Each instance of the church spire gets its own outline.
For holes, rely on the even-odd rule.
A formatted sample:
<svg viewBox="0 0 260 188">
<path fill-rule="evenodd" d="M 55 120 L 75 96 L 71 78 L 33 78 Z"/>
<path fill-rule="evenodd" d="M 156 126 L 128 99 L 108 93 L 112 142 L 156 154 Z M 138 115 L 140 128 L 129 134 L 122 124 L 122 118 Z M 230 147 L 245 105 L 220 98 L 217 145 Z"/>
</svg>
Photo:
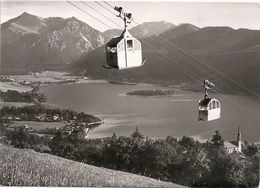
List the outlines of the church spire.
<svg viewBox="0 0 260 188">
<path fill-rule="evenodd" d="M 238 151 L 241 152 L 242 152 L 242 138 L 240 128 L 239 126 L 238 130 L 237 141 Z"/>
</svg>

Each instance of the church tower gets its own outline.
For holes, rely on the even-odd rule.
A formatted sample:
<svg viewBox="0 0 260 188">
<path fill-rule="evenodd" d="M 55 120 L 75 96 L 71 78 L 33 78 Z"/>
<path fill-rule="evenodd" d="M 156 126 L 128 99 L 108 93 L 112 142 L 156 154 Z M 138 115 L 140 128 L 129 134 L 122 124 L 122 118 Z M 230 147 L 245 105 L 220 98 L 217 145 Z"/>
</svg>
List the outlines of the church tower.
<svg viewBox="0 0 260 188">
<path fill-rule="evenodd" d="M 242 152 L 242 139 L 240 130 L 240 126 L 238 129 L 237 142 L 238 151 L 241 152 Z"/>
</svg>

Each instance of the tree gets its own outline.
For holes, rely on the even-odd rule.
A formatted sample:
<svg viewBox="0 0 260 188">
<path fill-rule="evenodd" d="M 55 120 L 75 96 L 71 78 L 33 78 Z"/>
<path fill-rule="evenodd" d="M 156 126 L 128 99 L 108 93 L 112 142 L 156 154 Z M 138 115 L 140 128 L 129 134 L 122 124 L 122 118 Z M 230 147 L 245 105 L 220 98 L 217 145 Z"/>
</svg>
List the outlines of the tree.
<svg viewBox="0 0 260 188">
<path fill-rule="evenodd" d="M 187 149 L 194 147 L 196 143 L 193 138 L 185 136 L 184 135 L 180 141 L 179 140 L 180 145 Z"/>
<path fill-rule="evenodd" d="M 117 137 L 115 133 L 114 132 L 111 138 L 114 143 L 117 139 Z"/>
<path fill-rule="evenodd" d="M 207 151 L 201 146 L 193 146 L 188 149 L 187 152 L 182 155 L 181 161 L 178 165 L 177 168 L 178 170 L 175 176 L 177 177 L 177 182 L 181 184 L 193 186 L 198 187 L 205 186 L 207 185 L 207 181 L 206 177 L 210 172 L 210 161 L 208 158 Z"/>
<path fill-rule="evenodd" d="M 142 135 L 139 131 L 137 126 L 136 129 L 134 131 L 131 136 L 133 139 L 142 140 L 144 139 L 144 135 Z"/>
<path fill-rule="evenodd" d="M 212 140 L 211 138 L 212 143 L 216 146 L 223 146 L 224 144 L 224 140 L 223 140 L 221 135 L 219 131 L 217 131 L 219 130 L 215 131 L 215 136 L 214 134 Z"/>
<path fill-rule="evenodd" d="M 254 156 L 257 152 L 258 151 L 257 146 L 256 146 L 252 144 L 253 145 L 247 145 L 243 152 L 243 153 L 249 157 L 250 157 Z"/>
<path fill-rule="evenodd" d="M 27 148 L 28 144 L 26 143 L 26 139 L 28 136 L 28 132 L 22 128 L 18 128 L 18 130 L 16 130 L 12 132 L 11 132 L 7 135 L 10 139 L 11 141 L 11 145 L 15 146 L 13 147 L 22 148 Z"/>
</svg>

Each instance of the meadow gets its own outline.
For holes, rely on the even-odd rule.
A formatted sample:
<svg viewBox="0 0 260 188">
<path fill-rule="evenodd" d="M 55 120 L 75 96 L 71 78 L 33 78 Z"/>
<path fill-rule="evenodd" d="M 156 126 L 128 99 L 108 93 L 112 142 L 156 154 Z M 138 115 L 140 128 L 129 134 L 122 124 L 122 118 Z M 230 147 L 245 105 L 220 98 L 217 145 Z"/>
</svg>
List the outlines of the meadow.
<svg viewBox="0 0 260 188">
<path fill-rule="evenodd" d="M 0 144 L 0 185 L 7 186 L 69 186 L 67 187 L 79 186 L 90 187 L 88 186 L 103 187 L 183 187 L 178 185 L 166 182 L 164 182 L 141 176 L 123 172 L 105 169 L 106 168 L 96 167 L 65 159 L 47 154 L 39 153 L 26 149 L 16 149 Z"/>
<path fill-rule="evenodd" d="M 25 86 L 15 82 L 1 82 L 0 80 L 0 91 L 6 92 L 8 90 L 17 90 L 15 91 L 23 92 L 30 91 L 32 88 L 28 86 Z"/>
</svg>

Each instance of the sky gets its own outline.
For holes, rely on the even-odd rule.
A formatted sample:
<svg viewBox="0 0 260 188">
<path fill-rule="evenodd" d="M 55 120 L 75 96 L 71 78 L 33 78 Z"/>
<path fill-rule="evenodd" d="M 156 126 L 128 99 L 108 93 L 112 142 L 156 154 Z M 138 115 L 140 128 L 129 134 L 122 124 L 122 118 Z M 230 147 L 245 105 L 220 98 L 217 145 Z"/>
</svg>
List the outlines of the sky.
<svg viewBox="0 0 260 188">
<path fill-rule="evenodd" d="M 256 2 L 195 2 L 190 0 L 190 2 L 170 1 L 158 1 L 155 0 L 151 1 L 106 1 L 113 6 L 122 6 L 126 12 L 131 12 L 135 22 L 140 23 L 154 21 L 167 21 L 177 25 L 183 23 L 190 23 L 198 27 L 215 26 L 228 26 L 235 29 L 244 28 L 260 30 L 260 1 Z M 112 14 L 101 6 L 93 1 L 86 1 L 85 3 L 110 19 L 110 21 L 81 2 L 77 1 L 73 1 L 71 2 L 86 12 L 84 12 L 65 1 L 11 1 L 5 1 L 1 0 L 1 24 L 12 18 L 16 17 L 25 12 L 45 18 L 48 17 L 59 17 L 68 18 L 73 16 L 85 22 L 99 31 L 103 31 L 114 28 L 118 28 L 118 25 L 114 24 L 113 22 L 123 26 L 123 21 L 119 18 Z M 102 1 L 98 2 L 111 11 L 117 13 L 114 10 Z M 89 15 L 89 14 L 95 17 L 104 23 L 101 23 Z M 134 26 L 137 25 L 133 23 L 130 25 Z"/>
</svg>

